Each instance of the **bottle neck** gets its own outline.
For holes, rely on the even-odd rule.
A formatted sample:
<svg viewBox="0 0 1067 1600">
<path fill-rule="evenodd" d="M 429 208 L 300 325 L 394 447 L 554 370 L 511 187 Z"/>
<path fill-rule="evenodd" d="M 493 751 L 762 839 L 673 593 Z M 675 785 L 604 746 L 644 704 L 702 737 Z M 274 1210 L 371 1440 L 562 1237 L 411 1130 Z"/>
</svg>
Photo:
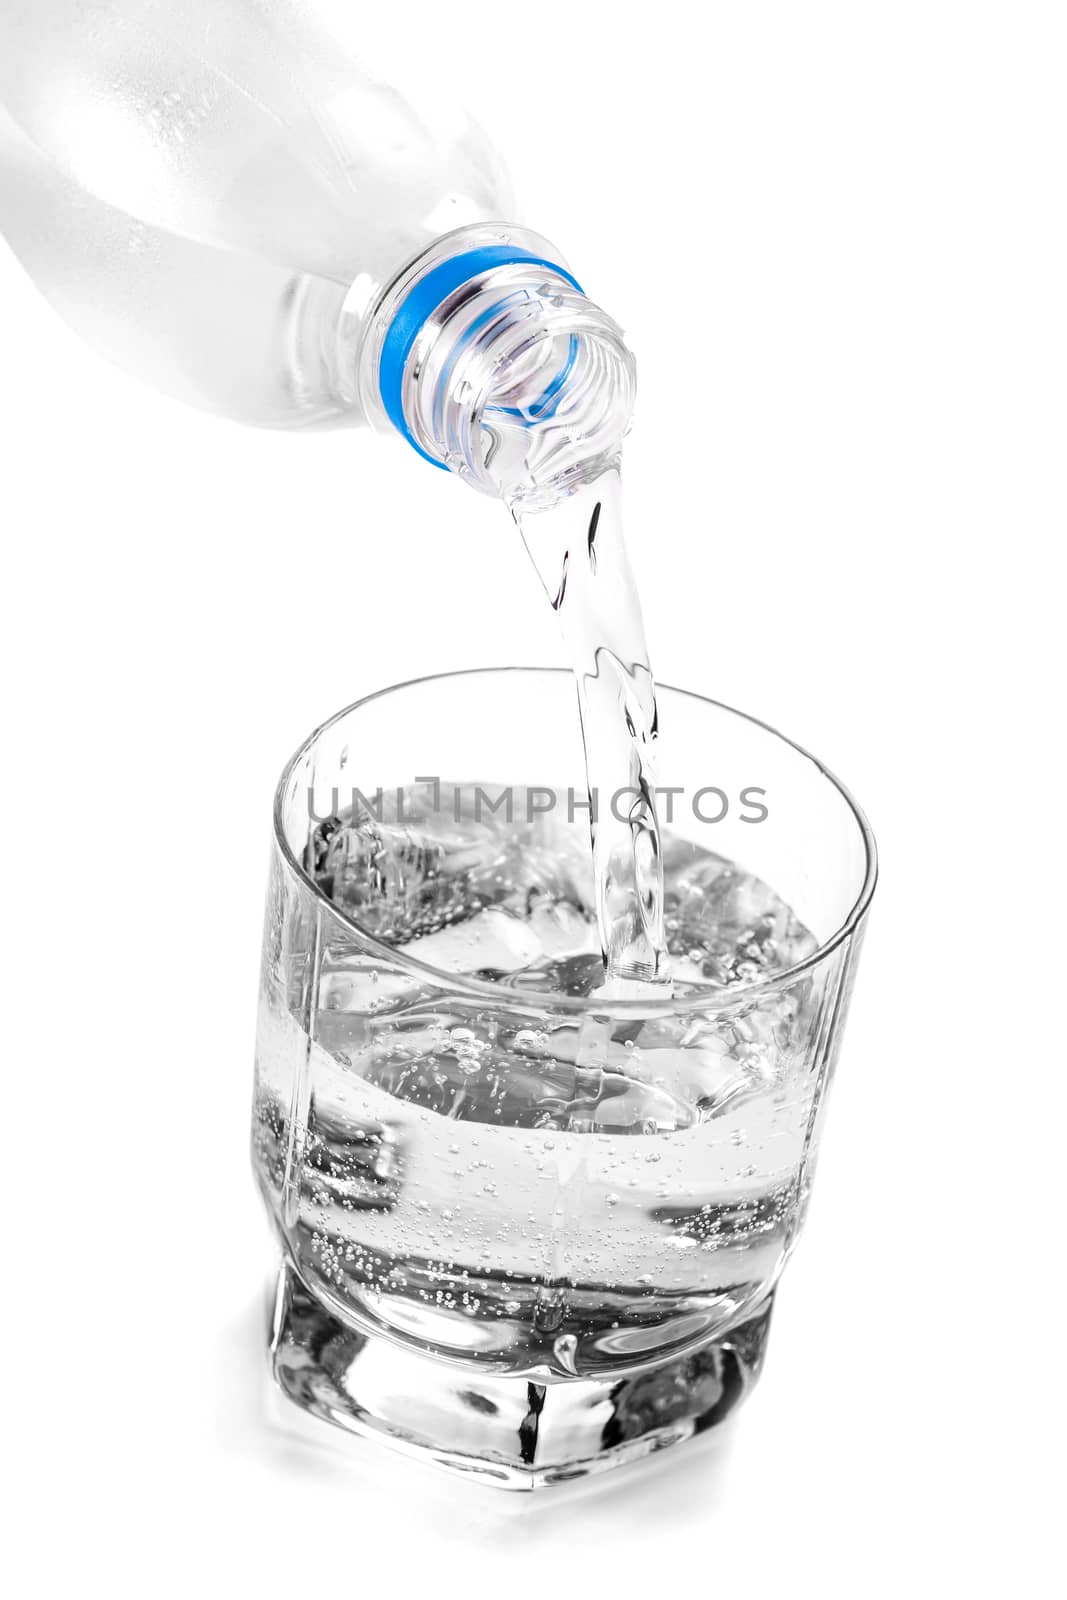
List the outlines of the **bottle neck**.
<svg viewBox="0 0 1067 1600">
<path fill-rule="evenodd" d="M 477 225 L 443 237 L 407 267 L 383 293 L 370 320 L 359 363 L 359 382 L 365 410 L 374 424 L 399 431 L 420 454 L 481 490 L 532 509 L 551 504 L 617 461 L 633 405 L 636 367 L 618 325 L 584 294 L 552 245 L 534 233 L 501 225 Z"/>
</svg>

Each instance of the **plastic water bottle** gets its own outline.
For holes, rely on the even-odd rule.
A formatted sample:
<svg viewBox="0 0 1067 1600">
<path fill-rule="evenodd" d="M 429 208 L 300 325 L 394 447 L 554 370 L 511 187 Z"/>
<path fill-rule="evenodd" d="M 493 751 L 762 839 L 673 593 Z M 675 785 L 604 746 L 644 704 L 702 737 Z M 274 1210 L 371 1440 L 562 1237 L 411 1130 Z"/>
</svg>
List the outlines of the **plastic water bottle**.
<svg viewBox="0 0 1067 1600">
<path fill-rule="evenodd" d="M 473 122 L 452 109 L 408 104 L 398 91 L 375 79 L 357 58 L 358 6 L 339 0 L 4 0 L 0 84 L 0 229 L 39 287 L 65 318 L 101 352 L 177 397 L 246 422 L 288 428 L 368 424 L 400 433 L 423 456 L 483 489 L 532 505 L 599 471 L 621 437 L 632 402 L 635 367 L 616 324 L 585 296 L 558 250 L 543 237 L 507 222 L 513 202 L 503 167 Z"/>
</svg>

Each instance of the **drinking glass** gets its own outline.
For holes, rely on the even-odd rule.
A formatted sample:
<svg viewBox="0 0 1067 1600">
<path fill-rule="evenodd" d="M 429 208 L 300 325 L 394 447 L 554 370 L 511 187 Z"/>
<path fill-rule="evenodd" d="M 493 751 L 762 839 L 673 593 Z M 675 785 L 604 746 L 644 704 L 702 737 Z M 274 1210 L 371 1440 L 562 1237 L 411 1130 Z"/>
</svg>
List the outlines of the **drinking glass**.
<svg viewBox="0 0 1067 1600">
<path fill-rule="evenodd" d="M 491 976 L 522 960 L 522 939 L 564 914 L 529 891 L 524 901 L 487 893 L 479 854 L 502 846 L 512 877 L 540 884 L 539 835 L 496 812 L 473 838 L 439 829 L 432 850 L 403 816 L 377 855 L 374 828 L 349 900 L 322 876 L 322 850 L 351 807 L 365 818 L 417 790 L 443 807 L 467 784 L 542 813 L 548 797 L 580 827 L 587 790 L 573 680 L 565 671 L 506 669 L 438 676 L 388 689 L 342 711 L 312 734 L 288 764 L 277 789 L 258 1020 L 252 1148 L 254 1172 L 283 1255 L 271 1339 L 272 1372 L 285 1395 L 312 1415 L 492 1483 L 529 1490 L 645 1456 L 722 1422 L 759 1376 L 778 1279 L 803 1225 L 876 868 L 872 833 L 849 795 L 815 758 L 757 720 L 693 693 L 661 688 L 658 766 L 666 862 L 681 850 L 698 865 L 686 896 L 665 903 L 675 959 L 693 976 L 685 941 L 706 885 L 721 915 L 750 922 L 726 955 L 674 991 L 571 982 L 543 990 Z M 412 903 L 433 910 L 425 937 L 402 938 Z"/>
</svg>

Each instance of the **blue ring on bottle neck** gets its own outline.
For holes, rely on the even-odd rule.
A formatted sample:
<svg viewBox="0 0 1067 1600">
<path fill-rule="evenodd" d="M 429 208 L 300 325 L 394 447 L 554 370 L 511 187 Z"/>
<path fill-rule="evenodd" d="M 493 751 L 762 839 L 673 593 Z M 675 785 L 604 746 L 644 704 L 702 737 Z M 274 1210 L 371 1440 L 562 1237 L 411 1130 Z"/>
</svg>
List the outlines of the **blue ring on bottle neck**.
<svg viewBox="0 0 1067 1600">
<path fill-rule="evenodd" d="M 516 246 L 501 244 L 480 247 L 453 256 L 438 265 L 417 282 L 395 312 L 384 339 L 378 367 L 379 391 L 388 419 L 418 454 L 435 466 L 447 471 L 447 466 L 427 453 L 417 442 L 409 426 L 403 407 L 403 381 L 407 363 L 422 328 L 445 299 L 464 284 L 497 267 L 520 263 L 544 268 L 568 282 L 580 293 L 584 292 L 572 274 L 559 264 Z"/>
</svg>

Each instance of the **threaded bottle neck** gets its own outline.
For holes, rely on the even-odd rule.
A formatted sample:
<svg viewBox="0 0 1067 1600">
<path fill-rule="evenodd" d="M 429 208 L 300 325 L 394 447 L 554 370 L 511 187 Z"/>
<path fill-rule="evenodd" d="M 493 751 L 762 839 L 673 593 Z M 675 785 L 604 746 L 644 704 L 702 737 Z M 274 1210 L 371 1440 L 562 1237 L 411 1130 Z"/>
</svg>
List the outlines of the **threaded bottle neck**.
<svg viewBox="0 0 1067 1600">
<path fill-rule="evenodd" d="M 585 296 L 549 242 L 525 230 L 481 225 L 444 237 L 401 273 L 379 301 L 361 354 L 360 385 L 368 415 L 378 424 L 399 430 L 426 459 L 455 473 L 477 489 L 531 507 L 550 504 L 608 467 L 618 456 L 633 405 L 636 367 L 617 324 Z"/>
</svg>

